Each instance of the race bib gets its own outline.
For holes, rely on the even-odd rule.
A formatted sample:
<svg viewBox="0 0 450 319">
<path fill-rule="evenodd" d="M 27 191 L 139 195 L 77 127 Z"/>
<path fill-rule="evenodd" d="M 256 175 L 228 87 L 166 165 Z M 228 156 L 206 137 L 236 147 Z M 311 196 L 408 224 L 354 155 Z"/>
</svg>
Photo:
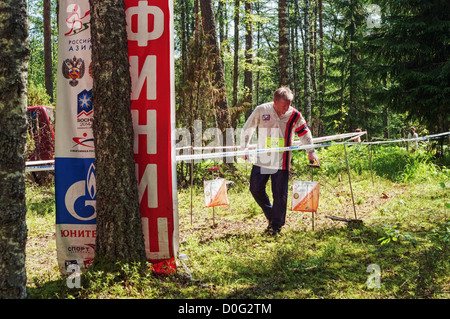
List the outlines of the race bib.
<svg viewBox="0 0 450 319">
<path fill-rule="evenodd" d="M 284 138 L 281 138 L 267 137 L 266 142 L 266 148 L 280 148 L 285 147 L 285 142 Z M 281 150 L 280 152 L 282 152 Z"/>
</svg>

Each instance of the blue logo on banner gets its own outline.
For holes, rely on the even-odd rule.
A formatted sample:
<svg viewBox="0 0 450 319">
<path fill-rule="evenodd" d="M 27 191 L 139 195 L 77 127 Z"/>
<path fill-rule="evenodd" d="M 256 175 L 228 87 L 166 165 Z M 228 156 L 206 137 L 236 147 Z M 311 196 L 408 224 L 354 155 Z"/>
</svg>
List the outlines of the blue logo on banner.
<svg viewBox="0 0 450 319">
<path fill-rule="evenodd" d="M 56 195 L 55 193 L 57 215 L 56 220 L 57 224 L 96 224 L 96 183 L 94 158 L 55 158 L 55 167 Z"/>
<path fill-rule="evenodd" d="M 93 111 L 92 96 L 92 88 L 91 90 L 87 90 L 85 89 L 78 94 L 77 99 L 77 117 L 83 116 L 81 115 L 87 116 L 91 115 Z"/>
</svg>

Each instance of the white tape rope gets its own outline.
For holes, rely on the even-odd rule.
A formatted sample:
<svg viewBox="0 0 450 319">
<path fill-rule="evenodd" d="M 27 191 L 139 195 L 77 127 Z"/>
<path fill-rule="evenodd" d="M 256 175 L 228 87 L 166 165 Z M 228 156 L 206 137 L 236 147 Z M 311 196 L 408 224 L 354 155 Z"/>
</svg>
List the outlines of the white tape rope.
<svg viewBox="0 0 450 319">
<path fill-rule="evenodd" d="M 44 161 L 30 161 L 26 162 L 25 171 L 26 172 L 45 171 L 55 170 L 54 169 L 54 160 L 46 160 Z"/>
<path fill-rule="evenodd" d="M 299 145 L 300 141 L 294 141 L 293 146 L 288 147 L 265 149 L 254 149 L 257 145 L 249 145 L 248 150 L 243 150 L 228 152 L 179 155 L 175 157 L 177 162 L 185 161 L 209 159 L 237 156 L 251 155 L 276 151 L 290 151 L 301 150 L 311 148 L 318 148 L 336 145 L 369 145 L 404 142 L 411 142 L 441 138 L 450 135 L 450 132 L 448 132 L 431 135 L 410 139 L 405 139 L 387 140 L 371 142 L 349 142 L 365 134 L 367 132 L 356 132 L 352 133 L 347 133 L 323 137 L 313 138 L 313 144 L 309 145 Z M 34 161 L 26 162 L 25 172 L 54 170 L 54 160 L 50 160 L 46 161 Z M 192 150 L 196 151 L 201 150 L 212 150 L 235 149 L 240 149 L 240 146 L 201 147 L 184 146 L 176 149 L 178 150 Z M 348 138 L 348 140 L 343 142 L 324 143 L 344 138 Z"/>
<path fill-rule="evenodd" d="M 407 142 L 419 141 L 420 140 L 436 139 L 450 134 L 450 132 L 440 133 L 441 134 L 430 135 L 412 139 L 402 139 L 386 141 L 366 142 L 350 142 L 346 141 L 342 142 L 325 143 L 305 145 L 295 145 L 288 147 L 261 149 L 249 149 L 231 152 L 209 153 L 200 154 L 180 155 L 176 157 L 177 162 L 182 161 L 199 160 L 219 158 L 238 156 L 246 156 L 271 152 L 280 151 L 278 152 L 300 150 L 325 147 L 339 145 L 364 145 L 388 143 Z M 337 135 L 320 138 L 313 140 L 314 143 L 315 140 L 330 141 L 343 138 L 341 136 L 346 134 Z M 355 133 L 347 133 L 348 135 L 344 138 L 352 136 L 351 140 L 367 133 L 365 132 L 359 132 Z M 240 146 L 236 146 L 235 148 L 240 148 Z"/>
<path fill-rule="evenodd" d="M 406 139 L 388 140 L 371 142 L 349 143 L 347 144 L 362 144 L 366 145 L 379 144 L 391 143 L 404 142 L 411 142 L 423 140 L 435 139 L 450 135 L 450 132 L 444 132 L 446 133 L 442 133 L 431 135 L 416 138 Z"/>
<path fill-rule="evenodd" d="M 351 137 L 352 139 L 363 135 L 367 133 L 365 132 L 356 132 L 352 133 L 347 133 L 341 134 L 322 137 L 313 138 L 313 143 L 315 144 L 319 142 L 323 142 Z M 176 149 L 177 151 L 184 150 L 191 150 L 195 151 L 202 150 L 215 150 L 234 149 L 238 149 L 241 147 L 239 146 L 212 146 L 202 147 L 184 146 L 182 147 L 177 147 Z M 250 144 L 248 148 L 250 149 L 254 149 L 258 146 L 255 144 Z M 293 144 L 295 145 L 299 145 L 301 141 L 294 141 Z"/>
</svg>

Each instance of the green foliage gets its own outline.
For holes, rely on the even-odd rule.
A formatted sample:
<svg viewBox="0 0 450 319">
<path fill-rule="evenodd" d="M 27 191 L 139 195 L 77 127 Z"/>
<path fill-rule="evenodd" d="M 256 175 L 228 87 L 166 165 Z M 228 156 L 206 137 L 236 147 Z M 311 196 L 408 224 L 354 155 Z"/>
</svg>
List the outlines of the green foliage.
<svg viewBox="0 0 450 319">
<path fill-rule="evenodd" d="M 436 164 L 435 152 L 429 150 L 426 146 L 422 146 L 418 151 L 414 153 L 408 152 L 405 148 L 400 145 L 390 144 L 384 145 L 370 145 L 370 152 L 373 173 L 380 177 L 386 178 L 395 182 L 410 182 L 422 180 L 429 180 L 430 176 L 445 176 L 449 174 L 447 169 Z M 358 175 L 366 173 L 370 173 L 371 168 L 369 158 L 369 150 L 367 145 L 359 145 L 347 146 L 347 159 L 346 159 L 343 145 L 337 145 L 319 149 L 318 153 L 321 160 L 321 166 L 320 173 L 329 177 L 334 177 L 347 172 L 346 160 L 348 162 L 350 170 Z M 302 152 L 295 152 L 293 158 L 293 164 L 296 169 L 305 173 L 307 172 L 305 157 Z M 446 161 L 445 157 L 439 161 Z"/>
<path fill-rule="evenodd" d="M 403 240 L 408 241 L 414 244 L 416 243 L 416 239 L 415 239 L 413 234 L 409 232 L 405 232 L 401 231 L 398 227 L 398 225 L 387 225 L 385 226 L 387 227 L 383 228 L 384 235 L 377 240 L 379 241 L 381 246 L 388 244 L 392 242 L 396 242 L 400 240 Z"/>
<path fill-rule="evenodd" d="M 409 117 L 419 119 L 433 131 L 444 131 L 448 125 L 448 119 L 445 115 L 445 111 L 450 102 L 450 97 L 448 89 L 450 76 L 449 33 L 442 30 L 448 30 L 450 5 L 448 1 L 433 1 L 383 0 L 379 2 L 383 9 L 385 23 L 371 35 L 369 44 L 379 66 L 376 73 L 390 80 L 390 85 L 386 86 L 384 92 L 380 92 L 390 107 L 398 112 L 409 111 Z"/>
<path fill-rule="evenodd" d="M 425 149 L 420 149 L 418 152 L 410 153 L 400 146 L 381 146 L 373 152 L 373 169 L 378 175 L 389 179 L 393 181 L 402 182 L 408 182 L 417 181 L 421 179 L 427 179 L 431 175 L 439 175 L 444 173 L 440 167 L 433 163 L 433 152 L 430 152 Z"/>
<path fill-rule="evenodd" d="M 43 0 L 27 0 L 28 11 L 29 29 L 30 55 L 30 59 L 28 67 L 28 80 L 36 84 L 37 87 L 45 87 L 44 48 L 43 23 Z M 53 82 L 53 87 L 56 88 L 57 55 L 58 47 L 58 33 L 56 11 L 56 1 L 51 1 L 51 7 L 52 43 L 52 56 Z M 29 104 L 30 105 L 43 105 L 41 104 Z M 51 105 L 47 103 L 46 105 Z"/>
<path fill-rule="evenodd" d="M 313 76 L 315 80 L 312 90 L 314 121 L 309 125 L 325 135 L 352 130 L 358 127 L 368 130 L 372 136 L 382 136 L 387 133 L 394 137 L 400 137 L 402 127 L 413 120 L 427 126 L 430 132 L 444 131 L 448 124 L 445 109 L 449 103 L 449 84 L 448 31 L 448 3 L 444 1 L 433 1 L 379 0 L 374 2 L 380 10 L 381 22 L 380 27 L 368 27 L 367 20 L 369 16 L 368 6 L 373 5 L 373 1 L 361 0 L 348 1 L 333 0 L 322 7 L 323 40 L 318 32 L 313 45 Z M 208 84 L 210 63 L 196 58 L 205 47 L 200 45 L 195 49 L 187 43 L 194 41 L 198 29 L 193 0 L 178 0 L 174 6 L 176 63 L 176 85 L 177 125 L 185 127 L 195 119 L 202 117 L 205 123 L 214 127 L 214 110 L 207 107 L 216 96 L 212 87 Z M 241 11 L 239 59 L 238 97 L 242 102 L 244 69 L 253 70 L 253 106 L 271 100 L 273 92 L 278 87 L 278 38 L 278 26 L 274 1 L 264 1 L 253 3 L 253 14 L 249 16 Z M 304 3 L 293 2 L 289 11 L 290 44 L 291 86 L 295 92 L 294 106 L 304 113 L 305 90 L 304 23 Z M 44 82 L 44 66 L 42 0 L 28 0 L 30 47 L 29 78 L 39 89 Z M 234 3 L 229 1 L 220 1 L 220 5 L 216 7 L 216 20 L 224 65 L 228 99 L 232 97 L 234 53 L 232 27 Z M 253 64 L 244 63 L 244 26 L 253 21 Z M 52 1 L 52 53 L 54 88 L 56 88 L 57 50 L 56 4 Z M 245 121 L 243 108 L 231 110 L 239 126 Z M 312 25 L 318 28 L 319 12 L 315 9 L 309 12 Z M 197 98 L 206 100 L 196 103 L 190 99 L 193 88 L 199 88 Z M 197 72 L 202 80 L 192 74 Z M 186 68 L 187 61 L 193 65 Z"/>
<path fill-rule="evenodd" d="M 450 246 L 450 220 L 447 221 L 439 224 L 438 224 L 436 228 L 433 229 L 428 232 L 428 237 L 435 245 L 439 250 L 449 250 Z M 445 208 L 449 209 L 449 206 Z"/>
<path fill-rule="evenodd" d="M 28 106 L 48 105 L 52 105 L 50 97 L 49 97 L 43 84 L 35 84 L 35 82 L 31 80 L 30 80 L 28 84 Z"/>
</svg>

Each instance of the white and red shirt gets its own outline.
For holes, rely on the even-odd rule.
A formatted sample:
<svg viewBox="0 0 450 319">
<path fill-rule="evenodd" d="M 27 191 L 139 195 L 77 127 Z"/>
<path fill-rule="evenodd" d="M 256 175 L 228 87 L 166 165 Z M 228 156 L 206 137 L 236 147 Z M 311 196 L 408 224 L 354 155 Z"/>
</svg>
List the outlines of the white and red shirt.
<svg viewBox="0 0 450 319">
<path fill-rule="evenodd" d="M 269 102 L 258 106 L 256 108 L 247 120 L 243 128 L 241 135 L 241 148 L 247 149 L 255 130 L 258 129 L 257 136 L 257 145 L 258 149 L 276 148 L 292 146 L 295 134 L 299 137 L 300 141 L 303 145 L 308 145 L 313 144 L 312 135 L 305 120 L 302 116 L 300 112 L 291 106 L 286 113 L 279 117 L 273 106 L 273 102 Z M 255 165 L 271 169 L 289 169 L 289 165 L 292 157 L 291 151 L 273 151 L 275 152 L 259 153 L 254 160 Z M 314 148 L 305 150 L 308 152 L 314 151 Z"/>
</svg>

